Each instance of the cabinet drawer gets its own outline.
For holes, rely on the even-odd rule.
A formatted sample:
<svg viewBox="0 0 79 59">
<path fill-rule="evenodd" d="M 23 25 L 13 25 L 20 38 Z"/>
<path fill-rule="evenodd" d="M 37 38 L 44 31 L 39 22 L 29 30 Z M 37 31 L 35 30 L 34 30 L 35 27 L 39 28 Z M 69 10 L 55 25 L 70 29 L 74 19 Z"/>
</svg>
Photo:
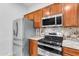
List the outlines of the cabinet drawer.
<svg viewBox="0 0 79 59">
<path fill-rule="evenodd" d="M 75 56 L 79 56 L 79 50 L 74 49 L 65 47 L 64 49 L 63 47 L 63 53 L 68 53 L 70 55 Z"/>
</svg>

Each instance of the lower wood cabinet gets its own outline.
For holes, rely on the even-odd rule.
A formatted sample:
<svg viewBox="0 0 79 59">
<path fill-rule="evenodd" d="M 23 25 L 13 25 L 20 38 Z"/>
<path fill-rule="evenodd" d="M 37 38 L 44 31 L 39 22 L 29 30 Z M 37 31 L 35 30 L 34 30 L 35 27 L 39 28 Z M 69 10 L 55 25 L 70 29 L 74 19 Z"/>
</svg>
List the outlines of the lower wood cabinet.
<svg viewBox="0 0 79 59">
<path fill-rule="evenodd" d="M 37 50 L 38 45 L 37 44 L 37 40 L 29 39 L 29 55 L 32 56 L 37 56 L 38 55 L 37 52 L 38 48 Z"/>
<path fill-rule="evenodd" d="M 79 56 L 79 50 L 66 47 L 63 47 L 63 56 Z"/>
<path fill-rule="evenodd" d="M 63 56 L 72 56 L 66 53 L 64 53 Z"/>
</svg>

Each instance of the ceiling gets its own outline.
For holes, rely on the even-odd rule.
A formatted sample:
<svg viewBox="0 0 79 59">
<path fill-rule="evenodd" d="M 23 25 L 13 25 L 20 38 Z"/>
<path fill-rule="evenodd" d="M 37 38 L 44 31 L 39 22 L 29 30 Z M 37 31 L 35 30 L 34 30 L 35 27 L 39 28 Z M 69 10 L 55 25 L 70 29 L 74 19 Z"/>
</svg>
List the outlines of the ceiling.
<svg viewBox="0 0 79 59">
<path fill-rule="evenodd" d="M 25 7 L 30 7 L 36 4 L 34 3 L 23 3 L 23 5 L 27 6 Z"/>
</svg>

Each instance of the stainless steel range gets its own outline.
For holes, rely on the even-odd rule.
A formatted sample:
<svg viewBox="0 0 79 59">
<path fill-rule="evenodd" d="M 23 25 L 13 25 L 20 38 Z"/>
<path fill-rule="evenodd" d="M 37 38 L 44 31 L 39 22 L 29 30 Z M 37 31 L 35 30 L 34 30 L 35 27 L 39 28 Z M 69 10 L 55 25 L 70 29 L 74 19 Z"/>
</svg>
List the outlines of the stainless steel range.
<svg viewBox="0 0 79 59">
<path fill-rule="evenodd" d="M 62 46 L 63 36 L 54 35 L 52 34 L 48 34 L 50 35 L 45 35 L 45 37 L 39 40 L 38 43 L 38 53 L 39 55 L 48 56 L 61 56 L 62 54 Z"/>
</svg>

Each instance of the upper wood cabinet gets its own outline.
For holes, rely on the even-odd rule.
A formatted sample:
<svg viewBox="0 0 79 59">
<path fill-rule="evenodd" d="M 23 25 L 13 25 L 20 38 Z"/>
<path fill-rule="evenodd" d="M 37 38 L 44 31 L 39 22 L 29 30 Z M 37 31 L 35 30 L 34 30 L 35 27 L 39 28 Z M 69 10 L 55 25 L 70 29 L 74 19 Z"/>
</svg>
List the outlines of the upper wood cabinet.
<svg viewBox="0 0 79 59">
<path fill-rule="evenodd" d="M 50 5 L 44 8 L 38 10 L 34 12 L 24 15 L 24 18 L 27 18 L 29 20 L 34 20 L 35 28 L 40 28 L 41 27 L 41 23 L 42 17 L 51 16 L 57 14 L 63 14 L 62 19 L 63 17 L 63 26 L 66 27 L 75 27 L 79 26 L 79 4 L 75 3 L 57 3 Z"/>
<path fill-rule="evenodd" d="M 30 17 L 28 16 L 30 15 L 26 14 L 25 13 L 24 18 L 28 19 Z"/>
<path fill-rule="evenodd" d="M 78 10 L 77 14 L 78 22 L 78 28 L 79 26 L 79 4 L 78 2 L 78 7 L 77 12 Z"/>
<path fill-rule="evenodd" d="M 42 15 L 42 9 L 35 11 L 34 14 L 34 22 L 35 28 L 40 28 L 41 27 L 41 23 Z"/>
<path fill-rule="evenodd" d="M 46 7 L 42 9 L 43 11 L 43 17 L 50 16 L 50 6 L 49 6 L 47 7 Z"/>
<path fill-rule="evenodd" d="M 70 26 L 74 26 L 72 27 L 77 26 L 77 4 L 73 3 L 65 3 L 67 4 L 63 4 L 63 16 L 64 22 L 64 26 L 68 26 L 66 27 Z"/>
<path fill-rule="evenodd" d="M 51 15 L 62 13 L 62 4 L 58 3 L 54 3 L 56 4 L 52 4 L 51 7 Z"/>
<path fill-rule="evenodd" d="M 24 18 L 28 19 L 29 20 L 33 20 L 34 19 L 33 14 L 33 12 L 25 15 L 24 14 Z"/>
</svg>

